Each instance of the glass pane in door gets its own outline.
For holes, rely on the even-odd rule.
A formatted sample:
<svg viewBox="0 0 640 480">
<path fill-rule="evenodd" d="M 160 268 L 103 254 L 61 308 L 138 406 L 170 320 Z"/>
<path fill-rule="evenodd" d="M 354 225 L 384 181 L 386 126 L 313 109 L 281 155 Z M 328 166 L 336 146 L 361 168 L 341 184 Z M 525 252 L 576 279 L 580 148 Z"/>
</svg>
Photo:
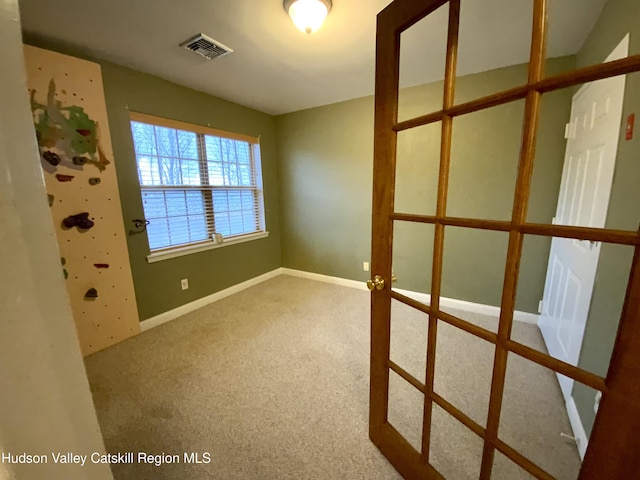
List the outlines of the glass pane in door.
<svg viewBox="0 0 640 480">
<path fill-rule="evenodd" d="M 431 439 L 430 450 L 430 462 L 445 478 L 453 480 L 477 480 L 479 476 L 483 446 L 483 440 L 439 406 L 434 403 L 432 413 Z"/>
<path fill-rule="evenodd" d="M 526 84 L 528 76 L 528 65 L 530 53 L 533 12 L 533 0 L 512 1 L 480 0 L 461 0 L 460 19 L 456 81 L 455 104 L 460 104 L 502 91 Z"/>
<path fill-rule="evenodd" d="M 389 398 L 388 421 L 417 451 L 421 451 L 422 435 L 422 420 L 424 405 L 424 395 L 401 377 L 394 372 L 390 370 L 389 383 Z"/>
<path fill-rule="evenodd" d="M 575 441 L 570 437 L 575 437 L 570 418 L 572 408 L 567 405 L 561 391 L 556 373 L 516 354 L 509 353 L 503 403 L 498 437 L 511 447 L 555 478 L 565 480 L 576 480 L 581 466 L 581 458 Z"/>
<path fill-rule="evenodd" d="M 400 40 L 400 60 L 399 77 L 400 89 L 398 93 L 398 121 L 403 121 L 442 109 L 443 82 L 445 66 L 449 4 L 447 3 L 401 33 Z"/>
</svg>

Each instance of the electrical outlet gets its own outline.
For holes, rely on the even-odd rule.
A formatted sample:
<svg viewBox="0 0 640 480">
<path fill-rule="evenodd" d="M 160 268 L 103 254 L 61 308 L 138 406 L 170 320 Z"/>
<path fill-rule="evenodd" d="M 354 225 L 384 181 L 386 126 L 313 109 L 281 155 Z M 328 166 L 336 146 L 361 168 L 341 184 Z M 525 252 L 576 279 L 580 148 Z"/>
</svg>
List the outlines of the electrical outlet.
<svg viewBox="0 0 640 480">
<path fill-rule="evenodd" d="M 363 262 L 363 270 L 365 271 L 369 271 L 370 267 L 369 266 L 369 262 L 365 262 L 367 261 Z"/>
<path fill-rule="evenodd" d="M 184 290 L 188 289 L 189 288 L 188 279 L 182 279 L 181 282 L 181 289 Z"/>
</svg>

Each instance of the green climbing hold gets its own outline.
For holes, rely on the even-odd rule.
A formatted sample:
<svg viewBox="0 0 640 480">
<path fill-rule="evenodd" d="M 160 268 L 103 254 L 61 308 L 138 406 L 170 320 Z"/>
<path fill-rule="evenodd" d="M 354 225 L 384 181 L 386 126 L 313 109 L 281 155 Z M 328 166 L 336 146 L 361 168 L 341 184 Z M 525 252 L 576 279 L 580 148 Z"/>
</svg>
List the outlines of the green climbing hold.
<svg viewBox="0 0 640 480">
<path fill-rule="evenodd" d="M 93 178 L 89 178 L 89 184 L 92 185 L 96 185 L 100 183 L 101 181 L 101 179 L 96 177 L 91 177 Z"/>
<path fill-rule="evenodd" d="M 78 165 L 80 166 L 85 165 L 88 159 L 86 157 L 80 156 L 74 156 L 72 160 L 74 165 Z"/>
<path fill-rule="evenodd" d="M 69 278 L 68 277 L 69 275 L 67 270 L 65 269 L 63 269 L 63 273 L 65 280 Z"/>
<path fill-rule="evenodd" d="M 49 194 L 47 195 L 48 199 L 48 202 L 50 207 L 52 207 L 55 198 L 54 195 Z"/>
<path fill-rule="evenodd" d="M 65 257 L 61 257 L 60 259 L 61 263 L 63 266 L 66 265 L 66 259 Z"/>
</svg>

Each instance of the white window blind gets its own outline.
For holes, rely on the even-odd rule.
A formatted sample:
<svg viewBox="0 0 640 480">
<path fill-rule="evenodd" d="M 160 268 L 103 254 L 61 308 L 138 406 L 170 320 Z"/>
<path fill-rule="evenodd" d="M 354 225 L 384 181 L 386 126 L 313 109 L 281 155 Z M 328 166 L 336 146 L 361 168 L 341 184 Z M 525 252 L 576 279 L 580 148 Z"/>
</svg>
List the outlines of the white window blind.
<svg viewBox="0 0 640 480">
<path fill-rule="evenodd" d="M 131 126 L 145 217 L 149 222 L 147 229 L 150 251 L 155 251 L 214 241 L 215 234 L 221 234 L 223 238 L 233 238 L 265 231 L 264 223 L 259 144 L 257 139 L 145 115 L 131 113 Z"/>
</svg>

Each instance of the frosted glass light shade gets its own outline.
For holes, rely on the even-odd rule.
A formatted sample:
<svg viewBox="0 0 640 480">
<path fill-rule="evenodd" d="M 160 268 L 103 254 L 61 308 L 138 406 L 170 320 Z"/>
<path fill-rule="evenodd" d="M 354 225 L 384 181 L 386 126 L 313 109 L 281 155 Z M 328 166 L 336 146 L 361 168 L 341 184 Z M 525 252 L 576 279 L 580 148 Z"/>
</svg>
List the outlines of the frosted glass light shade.
<svg viewBox="0 0 640 480">
<path fill-rule="evenodd" d="M 285 0 L 284 5 L 285 9 L 293 20 L 293 22 L 298 29 L 309 34 L 318 30 L 322 25 L 331 8 L 331 0 Z"/>
</svg>

